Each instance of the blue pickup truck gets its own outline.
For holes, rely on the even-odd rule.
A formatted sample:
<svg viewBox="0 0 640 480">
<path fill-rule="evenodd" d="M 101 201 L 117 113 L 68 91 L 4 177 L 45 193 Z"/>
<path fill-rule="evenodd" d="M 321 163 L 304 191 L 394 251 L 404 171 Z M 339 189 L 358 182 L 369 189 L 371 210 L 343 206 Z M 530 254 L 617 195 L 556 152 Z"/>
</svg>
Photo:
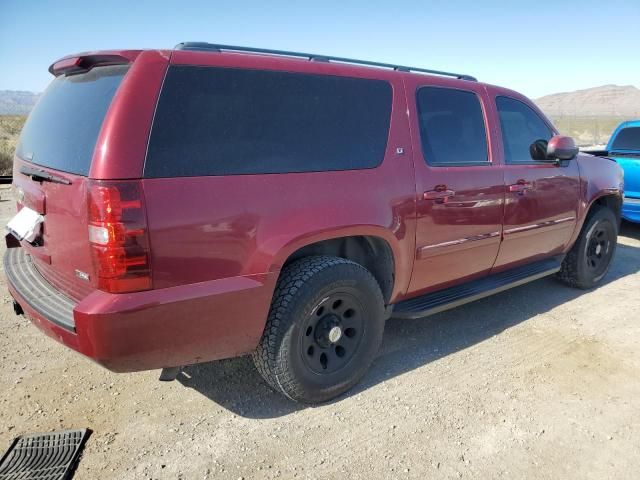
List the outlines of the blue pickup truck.
<svg viewBox="0 0 640 480">
<path fill-rule="evenodd" d="M 622 210 L 622 217 L 628 221 L 640 223 L 640 120 L 622 122 L 613 133 L 606 147 L 607 156 L 616 160 L 624 170 L 625 193 L 625 197 Z"/>
</svg>

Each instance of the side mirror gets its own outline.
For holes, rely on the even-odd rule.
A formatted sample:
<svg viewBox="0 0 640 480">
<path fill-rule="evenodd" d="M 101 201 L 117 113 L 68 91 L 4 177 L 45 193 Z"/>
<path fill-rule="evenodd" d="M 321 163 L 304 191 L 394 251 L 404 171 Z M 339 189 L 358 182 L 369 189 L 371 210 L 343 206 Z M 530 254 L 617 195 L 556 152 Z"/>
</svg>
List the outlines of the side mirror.
<svg viewBox="0 0 640 480">
<path fill-rule="evenodd" d="M 559 135 L 554 135 L 548 142 L 546 152 L 547 158 L 551 160 L 557 159 L 558 160 L 570 160 L 576 157 L 579 151 L 579 150 L 574 141 L 571 137 Z"/>
</svg>

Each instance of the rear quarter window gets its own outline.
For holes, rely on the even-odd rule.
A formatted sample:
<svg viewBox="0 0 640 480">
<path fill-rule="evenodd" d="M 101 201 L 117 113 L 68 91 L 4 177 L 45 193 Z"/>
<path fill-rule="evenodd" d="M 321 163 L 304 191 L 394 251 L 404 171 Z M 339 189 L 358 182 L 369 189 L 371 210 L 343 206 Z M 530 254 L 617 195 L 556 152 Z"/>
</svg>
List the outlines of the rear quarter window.
<svg viewBox="0 0 640 480">
<path fill-rule="evenodd" d="M 168 71 L 159 100 L 150 138 L 145 167 L 145 177 L 159 177 L 306 172 L 374 168 L 383 161 L 388 136 L 393 90 L 388 82 L 377 80 L 244 69 L 190 66 L 171 66 Z"/>
</svg>

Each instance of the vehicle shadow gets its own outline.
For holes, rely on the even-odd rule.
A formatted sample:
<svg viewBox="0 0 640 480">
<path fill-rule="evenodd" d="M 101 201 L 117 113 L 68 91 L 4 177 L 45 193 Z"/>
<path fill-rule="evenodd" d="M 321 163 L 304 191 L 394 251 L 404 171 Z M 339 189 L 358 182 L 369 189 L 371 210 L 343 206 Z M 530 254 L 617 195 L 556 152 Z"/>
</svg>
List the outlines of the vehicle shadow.
<svg viewBox="0 0 640 480">
<path fill-rule="evenodd" d="M 387 323 L 382 347 L 379 355 L 366 376 L 357 386 L 334 401 L 338 402 L 345 398 L 374 387 L 380 383 L 483 341 L 533 317 L 583 295 L 584 291 L 565 286 L 551 276 L 510 290 L 424 319 L 410 320 L 391 319 Z M 275 418 L 308 408 L 322 408 L 297 404 L 274 392 L 263 381 L 255 369 L 249 357 L 237 358 L 186 367 L 177 380 L 186 387 L 192 388 L 219 405 L 241 416 L 249 418 Z M 625 244 L 619 244 L 615 259 L 605 279 L 605 284 L 640 271 L 640 248 Z M 640 228 L 625 226 L 625 234 L 640 239 Z"/>
</svg>

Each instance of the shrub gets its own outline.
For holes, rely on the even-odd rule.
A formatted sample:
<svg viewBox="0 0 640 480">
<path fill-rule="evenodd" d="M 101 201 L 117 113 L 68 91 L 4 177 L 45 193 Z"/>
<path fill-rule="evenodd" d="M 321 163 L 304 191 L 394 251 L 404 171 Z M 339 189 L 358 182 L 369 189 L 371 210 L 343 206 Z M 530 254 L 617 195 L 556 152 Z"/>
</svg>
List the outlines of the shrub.
<svg viewBox="0 0 640 480">
<path fill-rule="evenodd" d="M 26 119 L 26 116 L 8 115 L 0 115 L 0 175 L 10 175 L 12 171 L 13 157 L 18 138 Z"/>
</svg>

